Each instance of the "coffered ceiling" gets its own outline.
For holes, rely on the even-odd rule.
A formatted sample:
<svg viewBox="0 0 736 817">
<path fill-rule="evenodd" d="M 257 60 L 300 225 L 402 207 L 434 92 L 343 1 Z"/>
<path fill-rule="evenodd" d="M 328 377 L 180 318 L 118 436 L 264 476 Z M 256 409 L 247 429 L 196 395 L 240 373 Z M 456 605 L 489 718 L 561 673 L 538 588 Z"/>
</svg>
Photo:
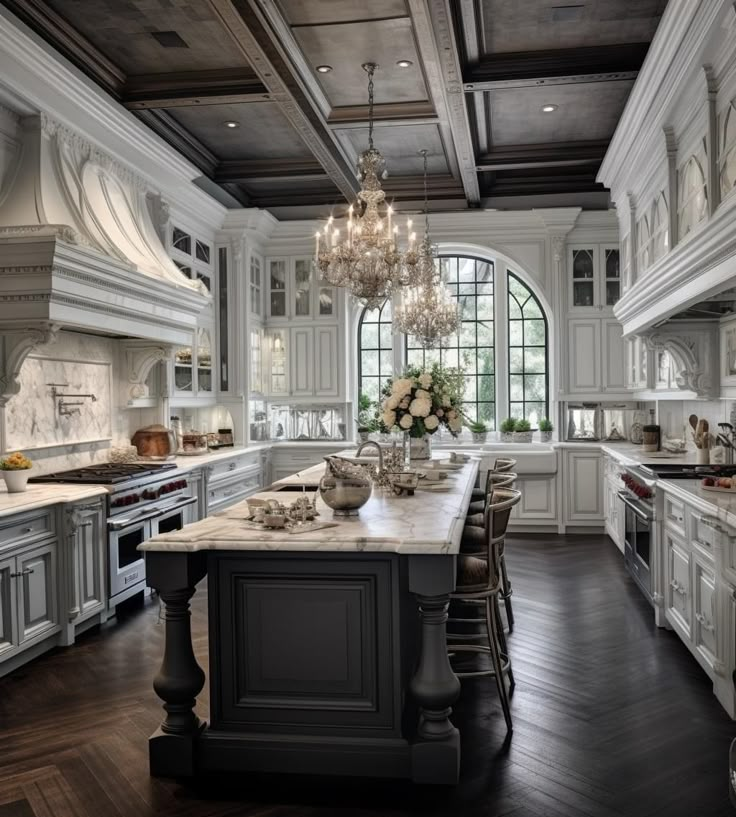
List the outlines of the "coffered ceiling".
<svg viewBox="0 0 736 817">
<path fill-rule="evenodd" d="M 318 215 L 352 198 L 358 188 L 354 165 L 367 140 L 367 77 L 360 65 L 375 61 L 376 145 L 385 156 L 389 174 L 384 187 L 399 208 L 417 208 L 422 194 L 420 149 L 427 149 L 432 206 L 437 209 L 567 203 L 607 206 L 606 192 L 595 182 L 595 175 L 667 2 L 662 0 L 431 0 L 3 0 L 6 6 L 200 168 L 207 190 L 218 189 L 229 204 L 264 207 L 282 219 Z"/>
</svg>

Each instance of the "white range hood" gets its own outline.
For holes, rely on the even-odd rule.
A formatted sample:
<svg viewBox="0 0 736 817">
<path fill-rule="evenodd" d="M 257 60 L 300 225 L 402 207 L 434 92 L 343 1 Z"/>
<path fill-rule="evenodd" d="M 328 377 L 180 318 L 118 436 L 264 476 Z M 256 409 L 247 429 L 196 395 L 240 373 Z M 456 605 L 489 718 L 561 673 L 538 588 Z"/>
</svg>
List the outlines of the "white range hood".
<svg viewBox="0 0 736 817">
<path fill-rule="evenodd" d="M 24 119 L 22 151 L 17 170 L 5 185 L 0 204 L 0 391 L 12 394 L 15 378 L 25 356 L 59 327 L 147 339 L 160 344 L 191 344 L 198 316 L 212 301 L 203 284 L 185 277 L 167 255 L 152 219 L 151 208 L 160 213 L 162 204 L 145 180 L 73 131 L 42 114 Z"/>
</svg>

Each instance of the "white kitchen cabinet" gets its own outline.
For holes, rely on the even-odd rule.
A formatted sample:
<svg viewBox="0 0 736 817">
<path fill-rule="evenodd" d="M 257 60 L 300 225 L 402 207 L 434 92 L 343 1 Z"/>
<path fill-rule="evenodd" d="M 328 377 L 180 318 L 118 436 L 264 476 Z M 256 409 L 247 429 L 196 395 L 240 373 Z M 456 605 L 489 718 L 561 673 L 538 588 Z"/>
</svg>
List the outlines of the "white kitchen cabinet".
<svg viewBox="0 0 736 817">
<path fill-rule="evenodd" d="M 204 467 L 203 471 L 206 477 L 205 493 L 206 503 L 202 516 L 208 516 L 248 497 L 265 487 L 264 478 L 263 458 L 260 451 L 245 451 L 229 457 L 224 457 Z"/>
<path fill-rule="evenodd" d="M 510 519 L 515 522 L 522 524 L 539 524 L 550 525 L 557 521 L 557 485 L 555 473 L 550 475 L 528 476 L 517 479 L 514 487 L 521 491 L 521 500 L 513 507 Z"/>
<path fill-rule="evenodd" d="M 564 504 L 566 525 L 589 525 L 600 526 L 604 522 L 602 457 L 600 451 L 566 450 L 564 459 L 565 489 L 565 500 Z"/>
<path fill-rule="evenodd" d="M 332 320 L 336 318 L 337 302 L 337 289 L 325 281 L 320 281 L 314 270 L 312 257 L 281 257 L 266 259 L 268 291 L 268 301 L 267 319 L 271 322 L 322 320 Z"/>
<path fill-rule="evenodd" d="M 286 327 L 270 329 L 266 334 L 268 365 L 268 373 L 266 377 L 266 383 L 268 394 L 274 398 L 288 397 L 290 393 L 290 383 L 288 359 L 289 331 Z"/>
<path fill-rule="evenodd" d="M 612 314 L 612 309 L 620 297 L 621 291 L 620 254 L 618 244 L 570 244 L 568 248 L 568 307 L 571 312 L 598 312 L 605 310 Z"/>
<path fill-rule="evenodd" d="M 59 629 L 57 584 L 58 580 L 56 563 L 57 547 L 56 541 L 35 548 L 16 557 L 16 570 L 12 577 L 17 581 L 18 632 L 18 642 L 19 646 L 36 641 L 48 634 Z"/>
<path fill-rule="evenodd" d="M 105 571 L 106 549 L 106 534 L 102 501 L 94 503 L 78 504 L 66 507 L 65 524 L 68 546 L 65 551 L 66 561 L 63 568 L 66 575 L 67 598 L 65 604 L 67 611 L 67 625 L 70 630 L 66 636 L 70 644 L 74 636 L 73 628 L 96 616 L 104 621 L 106 617 L 106 575 Z"/>
<path fill-rule="evenodd" d="M 297 397 L 308 397 L 314 395 L 314 371 L 315 367 L 314 350 L 314 327 L 293 327 L 290 331 L 290 365 L 291 395 Z"/>
<path fill-rule="evenodd" d="M 337 397 L 339 392 L 338 326 L 315 326 L 314 331 L 314 364 L 315 368 L 314 377 L 314 393 L 316 397 Z"/>
<path fill-rule="evenodd" d="M 289 316 L 288 311 L 289 302 L 288 295 L 289 258 L 271 258 L 267 260 L 268 306 L 268 318 L 277 320 L 282 319 L 286 320 Z"/>
<path fill-rule="evenodd" d="M 651 379 L 654 366 L 652 359 L 654 354 L 647 349 L 645 338 L 637 336 L 628 338 L 624 341 L 626 349 L 626 388 L 636 391 L 650 389 L 653 384 Z"/>
<path fill-rule="evenodd" d="M 686 642 L 690 640 L 691 632 L 692 611 L 690 585 L 690 553 L 683 540 L 665 528 L 664 536 L 665 568 L 665 616 L 673 627 Z"/>
<path fill-rule="evenodd" d="M 310 325 L 268 329 L 266 336 L 269 358 L 267 381 L 268 393 L 271 398 L 334 398 L 340 396 L 340 385 L 338 329 L 337 325 Z"/>
<path fill-rule="evenodd" d="M 212 362 L 215 357 L 213 343 L 214 331 L 209 327 L 199 326 L 195 332 L 192 346 L 184 346 L 176 347 L 173 353 L 171 382 L 173 386 L 172 400 L 176 404 L 202 403 L 213 404 L 215 387 L 213 376 Z"/>
<path fill-rule="evenodd" d="M 624 532 L 625 520 L 623 503 L 618 494 L 620 486 L 610 479 L 605 479 L 605 528 L 606 532 L 623 554 L 624 550 Z"/>
<path fill-rule="evenodd" d="M 601 389 L 601 320 L 596 318 L 583 318 L 568 320 L 568 393 L 573 394 L 581 394 L 598 393 Z"/>
<path fill-rule="evenodd" d="M 613 393 L 620 394 L 626 391 L 626 377 L 624 357 L 624 344 L 621 324 L 614 319 L 591 318 L 574 318 L 567 321 L 568 333 L 568 393 L 572 395 L 583 395 L 594 397 L 601 393 Z"/>
<path fill-rule="evenodd" d="M 736 397 L 736 314 L 721 319 L 719 330 L 720 336 L 720 375 L 721 397 L 727 397 L 732 398 Z"/>
<path fill-rule="evenodd" d="M 17 618 L 17 602 L 15 577 L 13 575 L 16 571 L 15 558 L 0 559 L 0 661 L 17 650 L 17 639 L 15 633 L 15 629 Z"/>
<path fill-rule="evenodd" d="M 694 554 L 693 559 L 693 617 L 692 630 L 693 646 L 696 652 L 705 668 L 713 672 L 721 662 L 720 651 L 718 645 L 717 630 L 715 578 L 714 567 Z"/>
</svg>

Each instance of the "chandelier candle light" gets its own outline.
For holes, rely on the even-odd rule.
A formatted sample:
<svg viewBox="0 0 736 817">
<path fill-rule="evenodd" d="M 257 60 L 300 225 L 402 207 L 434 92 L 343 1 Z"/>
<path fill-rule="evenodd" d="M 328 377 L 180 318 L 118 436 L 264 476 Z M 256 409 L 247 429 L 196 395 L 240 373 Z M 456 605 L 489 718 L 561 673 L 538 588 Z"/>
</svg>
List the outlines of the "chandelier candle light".
<svg viewBox="0 0 736 817">
<path fill-rule="evenodd" d="M 374 73 L 377 67 L 375 63 L 366 63 L 362 66 L 368 75 L 368 116 L 369 130 L 368 149 L 361 153 L 358 163 L 358 171 L 361 185 L 356 204 L 349 207 L 346 227 L 348 235 L 342 240 L 333 218 L 329 218 L 323 232 L 316 232 L 315 265 L 321 279 L 333 285 L 346 288 L 369 308 L 377 308 L 400 286 L 416 284 L 415 270 L 417 265 L 416 236 L 411 230 L 411 221 L 407 222 L 408 250 L 405 254 L 398 250 L 399 228 L 394 222 L 393 209 L 389 205 L 384 214 L 379 211 L 386 199 L 379 177 L 385 175 L 385 160 L 373 143 Z"/>
<path fill-rule="evenodd" d="M 394 320 L 399 330 L 407 335 L 415 337 L 423 348 L 432 348 L 457 331 L 460 323 L 459 305 L 442 283 L 436 249 L 432 244 L 429 232 L 427 180 L 427 150 L 421 150 L 424 166 L 424 199 L 425 233 L 415 260 L 416 284 L 402 292 L 402 301 L 396 308 Z"/>
</svg>

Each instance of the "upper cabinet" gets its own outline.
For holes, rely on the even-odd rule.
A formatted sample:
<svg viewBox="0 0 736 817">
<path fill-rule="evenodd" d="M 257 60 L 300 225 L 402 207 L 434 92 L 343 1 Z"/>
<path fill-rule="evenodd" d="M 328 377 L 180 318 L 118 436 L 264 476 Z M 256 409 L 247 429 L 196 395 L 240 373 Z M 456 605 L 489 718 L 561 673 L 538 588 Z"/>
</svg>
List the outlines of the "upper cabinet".
<svg viewBox="0 0 736 817">
<path fill-rule="evenodd" d="M 249 262 L 249 298 L 250 312 L 262 320 L 264 311 L 263 304 L 263 260 L 257 253 L 251 252 Z"/>
<path fill-rule="evenodd" d="M 173 398 L 194 398 L 198 402 L 214 400 L 214 388 L 212 362 L 213 357 L 212 334 L 209 329 L 198 327 L 193 346 L 178 347 L 174 350 L 173 369 Z"/>
<path fill-rule="evenodd" d="M 193 280 L 201 280 L 208 292 L 212 293 L 214 286 L 214 249 L 212 243 L 195 235 L 190 231 L 171 225 L 169 253 L 174 263 L 185 276 Z"/>
<path fill-rule="evenodd" d="M 266 265 L 268 290 L 267 297 L 267 317 L 269 321 L 284 321 L 337 320 L 335 287 L 318 280 L 314 271 L 311 257 L 281 257 L 267 259 Z"/>
<path fill-rule="evenodd" d="M 621 292 L 621 277 L 620 252 L 618 244 L 568 244 L 568 303 L 570 311 L 581 312 L 595 312 L 606 309 L 610 312 L 619 299 Z"/>
</svg>

